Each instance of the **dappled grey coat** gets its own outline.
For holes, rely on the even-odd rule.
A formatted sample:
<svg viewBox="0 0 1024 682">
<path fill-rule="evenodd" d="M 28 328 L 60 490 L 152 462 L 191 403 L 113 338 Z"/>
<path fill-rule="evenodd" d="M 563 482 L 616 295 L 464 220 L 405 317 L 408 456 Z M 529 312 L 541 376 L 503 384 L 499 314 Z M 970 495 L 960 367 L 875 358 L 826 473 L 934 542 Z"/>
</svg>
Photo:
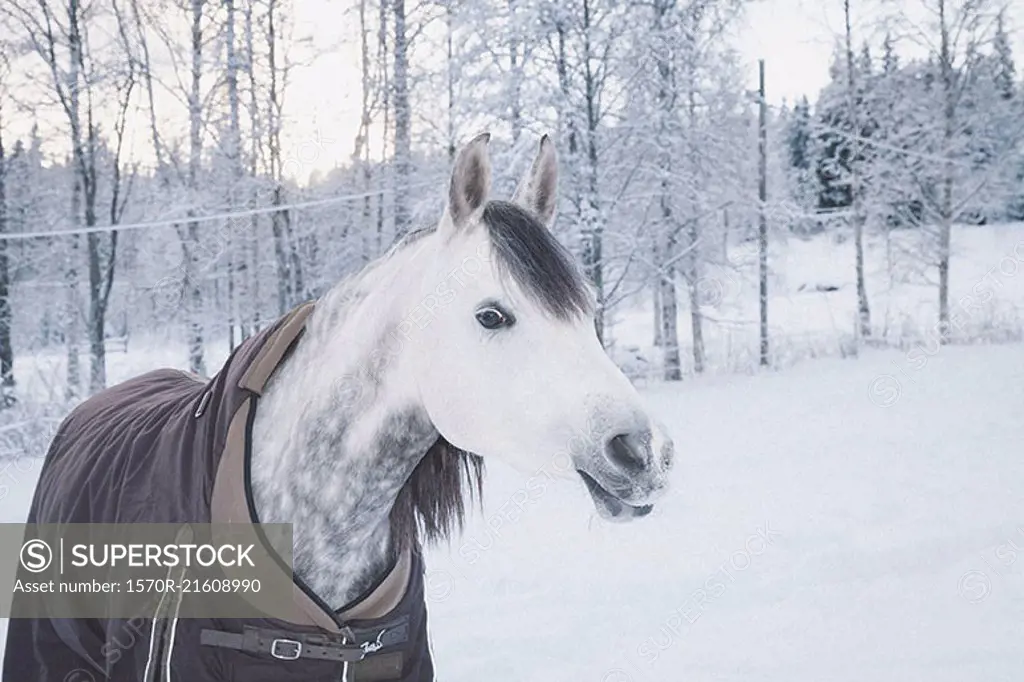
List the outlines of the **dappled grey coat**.
<svg viewBox="0 0 1024 682">
<path fill-rule="evenodd" d="M 247 522 L 254 519 L 248 476 L 248 435 L 261 392 L 271 374 L 300 337 L 313 304 L 305 304 L 236 349 L 218 374 L 208 381 L 184 372 L 167 369 L 153 371 L 106 390 L 83 402 L 66 418 L 48 452 L 30 510 L 28 523 L 172 523 Z M 343 662 L 309 658 L 282 661 L 268 651 L 274 637 L 304 642 L 304 654 L 320 646 L 336 647 L 342 633 L 350 649 L 369 642 L 367 658 L 350 665 L 348 679 L 426 682 L 435 679 L 428 643 L 422 560 L 418 547 L 401 555 L 381 582 L 354 603 L 335 613 L 296 578 L 294 613 L 287 620 L 179 619 L 170 627 L 169 619 L 107 620 L 18 619 L 10 620 L 2 682 L 229 682 L 335 682 L 342 679 Z M 248 650 L 214 645 L 245 640 Z M 294 650 L 278 645 L 277 654 L 292 655 Z M 248 638 L 236 637 L 250 627 Z"/>
</svg>

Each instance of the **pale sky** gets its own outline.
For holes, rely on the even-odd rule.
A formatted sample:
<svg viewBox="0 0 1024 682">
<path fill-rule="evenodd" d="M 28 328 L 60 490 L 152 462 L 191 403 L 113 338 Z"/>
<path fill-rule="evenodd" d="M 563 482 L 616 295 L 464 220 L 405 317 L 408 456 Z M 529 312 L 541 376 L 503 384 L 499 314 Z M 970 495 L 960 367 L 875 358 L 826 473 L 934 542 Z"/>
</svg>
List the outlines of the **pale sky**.
<svg viewBox="0 0 1024 682">
<path fill-rule="evenodd" d="M 357 16 L 340 13 L 338 0 L 294 0 L 297 12 L 296 33 L 314 36 L 307 49 L 321 54 L 311 65 L 295 69 L 289 120 L 292 154 L 303 162 L 290 164 L 304 182 L 312 170 L 322 172 L 349 160 L 359 113 L 359 64 Z M 791 102 L 805 93 L 812 101 L 828 80 L 828 69 L 834 41 L 843 31 L 842 0 L 758 0 L 750 4 L 731 38 L 743 59 L 748 63 L 751 90 L 757 86 L 757 58 L 766 59 L 766 89 L 770 103 Z M 854 42 L 870 41 L 877 55 L 887 25 L 898 39 L 898 50 L 903 57 L 924 54 L 925 48 L 913 34 L 913 25 L 927 20 L 919 0 L 854 0 Z M 1024 34 L 1013 21 L 1018 17 L 1024 22 L 1024 0 L 1006 0 L 1019 71 L 1024 71 Z M 322 150 L 316 159 L 308 162 L 299 150 Z"/>
<path fill-rule="evenodd" d="M 305 184 L 312 173 L 323 173 L 350 160 L 360 112 L 360 68 L 358 20 L 352 0 L 293 0 L 294 19 L 291 31 L 294 40 L 289 55 L 294 64 L 286 92 L 283 160 L 285 173 Z M 730 37 L 750 71 L 749 88 L 757 86 L 757 58 L 766 59 L 766 90 L 771 104 L 794 100 L 805 93 L 812 101 L 828 80 L 828 69 L 834 42 L 842 32 L 842 0 L 754 0 Z M 912 28 L 928 19 L 921 10 L 922 0 L 851 0 L 859 13 L 854 15 L 854 41 L 869 40 L 876 56 L 887 25 L 897 38 L 900 56 L 920 56 L 926 49 Z M 1003 0 L 1009 10 L 1009 30 L 1013 39 L 1019 75 L 1024 68 L 1024 0 Z M 137 158 L 151 154 L 144 119 L 129 144 Z M 32 119 L 15 114 L 12 127 L 15 136 L 27 133 Z M 441 49 L 421 42 L 421 59 Z M 180 117 L 187 113 L 178 105 L 160 111 Z M 375 26 L 377 19 L 375 11 L 368 21 Z M 178 121 L 184 130 L 186 120 Z"/>
<path fill-rule="evenodd" d="M 844 36 L 843 0 L 757 0 L 748 7 L 743 28 L 735 40 L 740 53 L 751 63 L 752 83 L 756 86 L 756 60 L 762 57 L 766 59 L 766 89 L 770 102 L 779 103 L 784 98 L 791 103 L 804 93 L 813 102 L 817 93 L 828 81 L 828 70 L 835 41 Z M 901 59 L 927 55 L 927 47 L 915 31 L 915 27 L 927 25 L 930 16 L 920 0 L 851 0 L 852 35 L 858 51 L 861 43 L 868 41 L 876 58 L 881 56 L 881 44 L 887 29 L 891 32 Z M 994 0 L 993 7 L 1004 6 L 1008 9 L 1008 28 L 1013 38 L 1019 76 L 1024 65 L 1024 36 L 1014 19 L 1024 20 L 1024 0 Z"/>
<path fill-rule="evenodd" d="M 790 102 L 805 94 L 812 102 L 816 94 L 828 81 L 828 69 L 836 33 L 841 29 L 841 14 L 838 0 L 828 3 L 837 5 L 836 11 L 830 13 L 825 10 L 826 2 L 811 0 L 762 0 L 753 4 L 747 9 L 745 20 L 736 40 L 736 47 L 750 66 L 752 89 L 757 83 L 757 59 L 765 58 L 767 98 L 773 103 L 780 103 L 784 99 Z"/>
</svg>

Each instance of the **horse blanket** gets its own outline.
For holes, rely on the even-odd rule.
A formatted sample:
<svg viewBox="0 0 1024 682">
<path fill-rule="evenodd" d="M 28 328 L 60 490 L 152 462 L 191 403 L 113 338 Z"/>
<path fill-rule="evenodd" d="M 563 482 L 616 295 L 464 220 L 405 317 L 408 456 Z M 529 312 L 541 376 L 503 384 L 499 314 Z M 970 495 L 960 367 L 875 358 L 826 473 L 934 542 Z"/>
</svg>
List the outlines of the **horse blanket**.
<svg viewBox="0 0 1024 682">
<path fill-rule="evenodd" d="M 300 337 L 313 305 L 307 302 L 238 347 L 212 380 L 169 368 L 152 371 L 101 392 L 81 403 L 62 423 L 46 457 L 27 520 L 29 524 L 74 523 L 247 523 L 256 520 L 247 476 L 251 422 L 266 382 Z M 159 614 L 134 622 L 116 619 L 12 619 L 9 624 L 2 682 L 335 682 L 389 680 L 404 682 L 431 682 L 434 678 L 428 640 L 422 557 L 419 547 L 402 555 L 382 580 L 364 597 L 336 612 L 324 603 L 298 578 L 294 579 L 294 611 L 282 619 L 198 619 Z"/>
</svg>

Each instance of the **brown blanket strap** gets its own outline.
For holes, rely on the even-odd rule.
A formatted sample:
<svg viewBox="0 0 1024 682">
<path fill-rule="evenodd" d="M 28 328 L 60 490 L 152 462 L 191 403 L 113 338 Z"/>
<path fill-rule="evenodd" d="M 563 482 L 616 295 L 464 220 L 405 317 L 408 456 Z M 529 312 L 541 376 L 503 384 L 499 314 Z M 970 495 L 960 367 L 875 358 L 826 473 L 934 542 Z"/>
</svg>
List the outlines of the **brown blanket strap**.
<svg viewBox="0 0 1024 682">
<path fill-rule="evenodd" d="M 353 662 L 363 660 L 365 653 L 361 647 L 330 640 L 318 635 L 303 635 L 245 626 L 242 634 L 208 629 L 203 629 L 200 634 L 200 643 L 204 645 L 240 650 L 245 652 L 266 655 L 281 660 L 315 659 L 342 662 Z"/>
</svg>

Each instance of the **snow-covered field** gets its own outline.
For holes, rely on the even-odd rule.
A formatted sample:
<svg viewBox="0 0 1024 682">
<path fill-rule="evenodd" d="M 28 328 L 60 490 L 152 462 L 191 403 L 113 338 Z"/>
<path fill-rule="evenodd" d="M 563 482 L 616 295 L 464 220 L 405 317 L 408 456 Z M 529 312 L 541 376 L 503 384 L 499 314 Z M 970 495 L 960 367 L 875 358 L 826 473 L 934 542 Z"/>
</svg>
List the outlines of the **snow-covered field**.
<svg viewBox="0 0 1024 682">
<path fill-rule="evenodd" d="M 849 353 L 854 338 L 857 304 L 853 241 L 837 241 L 831 233 L 803 239 L 792 236 L 772 242 L 769 254 L 769 327 L 774 364 L 781 367 L 814 357 L 838 357 Z M 1021 340 L 1024 327 L 1024 222 L 981 226 L 953 226 L 950 278 L 951 335 L 960 342 Z M 865 239 L 865 283 L 871 310 L 873 335 L 887 345 L 904 347 L 933 337 L 938 313 L 936 268 L 925 266 L 919 231 L 896 231 L 892 237 L 892 267 L 887 266 L 887 245 L 878 234 Z M 729 267 L 709 264 L 696 286 L 705 314 L 704 334 L 707 370 L 714 372 L 746 371 L 757 365 L 759 323 L 756 243 L 745 243 L 729 249 Z M 636 376 L 658 376 L 658 355 L 650 346 L 654 321 L 648 300 L 613 315 L 612 339 L 615 343 L 615 358 Z M 684 373 L 692 368 L 691 325 L 685 302 L 680 301 L 679 335 Z"/>
<path fill-rule="evenodd" d="M 430 554 L 428 583 L 432 639 L 440 680 L 501 682 L 714 680 L 950 682 L 1020 680 L 1024 672 L 1024 494 L 1024 347 L 1017 345 L 941 348 L 918 371 L 909 371 L 902 351 L 871 351 L 857 360 L 818 360 L 777 373 L 704 379 L 644 391 L 674 433 L 680 454 L 672 495 L 650 517 L 629 525 L 607 525 L 596 518 L 582 485 L 550 484 L 540 496 L 523 492 L 527 477 L 493 464 L 489 469 L 484 512 L 475 514 L 462 538 Z M 7 494 L 0 504 L 0 521 L 19 522 L 31 496 L 34 464 L 6 469 Z"/>
<path fill-rule="evenodd" d="M 523 479 L 493 467 L 486 510 L 450 550 L 433 554 L 431 582 L 434 645 L 443 680 L 642 682 L 687 680 L 864 681 L 1020 680 L 1024 674 L 1024 553 L 1024 481 L 1024 347 L 942 348 L 919 373 L 907 373 L 898 400 L 876 390 L 878 376 L 894 375 L 904 355 L 894 351 L 871 353 L 857 361 L 821 360 L 779 374 L 711 379 L 646 392 L 672 430 L 682 455 L 672 496 L 647 520 L 624 526 L 607 526 L 594 517 L 583 491 L 559 487 L 521 506 Z"/>
</svg>

